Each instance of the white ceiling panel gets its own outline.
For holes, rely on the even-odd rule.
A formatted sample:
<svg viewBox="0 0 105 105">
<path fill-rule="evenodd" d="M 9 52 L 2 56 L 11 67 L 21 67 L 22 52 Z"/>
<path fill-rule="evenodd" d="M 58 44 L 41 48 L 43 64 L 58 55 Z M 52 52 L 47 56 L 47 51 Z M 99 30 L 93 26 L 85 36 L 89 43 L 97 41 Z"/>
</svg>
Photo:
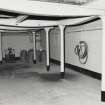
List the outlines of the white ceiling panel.
<svg viewBox="0 0 105 105">
<path fill-rule="evenodd" d="M 0 0 L 0 9 L 4 10 L 13 11 L 15 12 L 28 14 L 35 15 L 51 16 L 86 16 L 103 14 L 105 12 L 101 10 L 92 9 L 87 7 L 83 7 L 75 5 L 63 4 L 59 3 L 55 3 L 43 2 L 37 1 L 21 0 Z"/>
</svg>

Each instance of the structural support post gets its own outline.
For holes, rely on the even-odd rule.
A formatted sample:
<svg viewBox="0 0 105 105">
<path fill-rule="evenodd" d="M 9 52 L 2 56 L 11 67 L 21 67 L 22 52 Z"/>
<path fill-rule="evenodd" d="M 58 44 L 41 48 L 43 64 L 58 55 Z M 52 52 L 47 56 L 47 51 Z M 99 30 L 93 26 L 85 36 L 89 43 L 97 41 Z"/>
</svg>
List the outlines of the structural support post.
<svg viewBox="0 0 105 105">
<path fill-rule="evenodd" d="M 49 60 L 50 54 L 50 48 L 49 44 L 50 46 L 49 39 L 49 32 L 52 27 L 47 27 L 45 28 L 46 38 L 46 67 L 48 72 L 50 69 L 50 58 Z"/>
<path fill-rule="evenodd" d="M 0 31 L 0 63 L 2 63 L 2 33 Z"/>
<path fill-rule="evenodd" d="M 33 44 L 34 56 L 34 60 L 33 61 L 35 65 L 36 63 L 36 32 L 32 32 L 33 36 Z"/>
<path fill-rule="evenodd" d="M 105 16 L 101 16 L 102 24 L 102 65 L 101 70 L 102 68 L 102 85 L 100 86 L 102 86 L 101 90 L 102 88 L 101 95 L 101 101 L 105 102 Z"/>
<path fill-rule="evenodd" d="M 61 69 L 60 67 L 61 71 L 60 70 L 61 74 L 61 78 L 64 78 L 65 74 L 65 39 L 64 30 L 65 26 L 63 25 L 59 25 L 60 30 L 60 34 L 61 38 L 60 36 L 61 40 L 60 43 L 61 47 L 60 51 L 61 49 L 61 56 L 60 54 L 61 58 Z"/>
</svg>

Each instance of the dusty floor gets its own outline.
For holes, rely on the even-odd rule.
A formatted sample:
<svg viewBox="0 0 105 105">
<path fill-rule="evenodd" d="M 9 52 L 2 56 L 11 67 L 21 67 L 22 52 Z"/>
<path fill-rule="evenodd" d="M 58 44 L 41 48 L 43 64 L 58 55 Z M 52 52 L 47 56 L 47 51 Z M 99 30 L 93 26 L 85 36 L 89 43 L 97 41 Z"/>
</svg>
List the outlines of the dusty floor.
<svg viewBox="0 0 105 105">
<path fill-rule="evenodd" d="M 0 105 L 105 105 L 105 103 L 102 104 L 100 100 L 101 81 L 92 78 L 76 72 L 69 69 L 66 69 L 66 74 L 65 79 L 61 80 L 59 70 L 60 72 L 60 67 L 56 65 L 52 64 L 51 65 L 51 71 L 49 72 L 47 72 L 45 66 L 43 65 L 33 65 L 18 63 L 14 63 L 16 64 L 10 64 L 0 65 Z"/>
</svg>

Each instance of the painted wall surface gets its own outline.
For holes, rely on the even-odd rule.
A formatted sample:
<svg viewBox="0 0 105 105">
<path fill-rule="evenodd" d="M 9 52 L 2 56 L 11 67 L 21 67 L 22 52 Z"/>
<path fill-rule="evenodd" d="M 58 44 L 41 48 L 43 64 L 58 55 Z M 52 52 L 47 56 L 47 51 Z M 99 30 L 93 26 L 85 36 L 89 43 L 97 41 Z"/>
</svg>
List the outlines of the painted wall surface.
<svg viewBox="0 0 105 105">
<path fill-rule="evenodd" d="M 97 21 L 83 25 L 79 26 L 70 27 L 70 26 L 65 29 L 65 57 L 66 63 L 69 63 L 73 65 L 77 66 L 93 71 L 100 73 L 101 73 L 101 45 L 102 35 L 102 31 L 101 20 L 97 20 Z M 51 52 L 50 54 L 51 58 L 58 60 L 60 60 L 60 32 L 58 28 L 57 28 L 53 30 L 52 31 L 50 34 L 50 52 Z M 78 41 L 86 41 L 88 45 L 88 59 L 86 64 L 82 64 L 80 63 L 77 55 L 75 55 L 74 50 L 75 46 L 80 42 Z"/>
<path fill-rule="evenodd" d="M 45 30 L 41 30 L 40 33 L 40 43 L 41 41 L 40 45 L 43 50 L 46 50 L 46 35 Z"/>
<path fill-rule="evenodd" d="M 102 32 L 101 21 L 99 20 L 88 24 L 87 24 L 79 26 L 71 27 L 70 26 L 65 29 L 65 51 L 66 59 L 65 57 L 66 62 L 83 68 L 91 70 L 96 72 L 101 73 L 101 48 Z M 29 50 L 29 49 L 33 48 L 33 44 L 32 33 L 30 32 L 17 33 L 13 32 L 15 33 L 2 33 L 2 46 L 3 56 L 5 55 L 4 50 L 8 48 L 9 47 L 11 47 L 15 49 L 16 56 L 18 57 L 20 55 L 20 51 L 23 49 Z M 60 31 L 57 27 L 50 31 L 50 57 L 57 60 L 60 60 Z M 86 64 L 84 64 L 84 65 L 79 62 L 77 55 L 75 55 L 74 50 L 75 46 L 80 42 L 78 41 L 86 41 L 88 45 L 89 50 L 88 55 L 88 59 Z M 41 45 L 44 50 L 46 48 L 45 39 L 45 33 L 42 29 L 41 33 L 41 37 L 40 41 L 42 42 Z M 38 43 L 37 45 L 39 46 Z"/>
<path fill-rule="evenodd" d="M 56 60 L 60 60 L 60 33 L 59 28 L 54 28 L 56 29 L 51 30 L 50 35 L 50 57 L 56 59 Z"/>
<path fill-rule="evenodd" d="M 20 51 L 24 49 L 28 51 L 29 49 L 33 49 L 33 34 L 30 32 L 10 32 L 6 33 L 2 33 L 2 49 L 3 57 L 5 57 L 5 49 L 9 49 L 7 48 L 10 47 L 14 49 L 15 49 L 15 53 L 16 57 L 19 57 L 20 55 Z M 39 31 L 41 32 L 38 31 L 36 34 L 36 50 L 39 50 L 40 48 L 45 49 L 46 48 L 45 45 L 46 47 L 45 40 L 45 34 L 44 30 Z"/>
<path fill-rule="evenodd" d="M 2 33 L 2 45 L 3 57 L 5 54 L 4 50 L 8 48 L 9 47 L 13 47 L 11 48 L 15 49 L 16 58 L 17 57 L 19 57 L 21 49 L 22 50 L 23 49 L 28 50 L 32 48 L 33 48 L 33 44 L 32 33 L 28 32 L 24 32 L 20 33 L 19 31 L 19 33 L 13 32 L 9 33 Z"/>
</svg>

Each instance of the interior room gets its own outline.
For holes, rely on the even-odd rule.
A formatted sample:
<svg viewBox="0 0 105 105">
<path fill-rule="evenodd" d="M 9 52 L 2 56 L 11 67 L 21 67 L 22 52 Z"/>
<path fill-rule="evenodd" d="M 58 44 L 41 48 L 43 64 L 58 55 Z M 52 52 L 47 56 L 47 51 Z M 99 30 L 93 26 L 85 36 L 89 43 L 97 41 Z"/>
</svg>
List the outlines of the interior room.
<svg viewBox="0 0 105 105">
<path fill-rule="evenodd" d="M 10 0 L 0 0 L 0 105 L 63 105 L 104 105 L 105 99 L 105 37 L 105 6 L 104 8 L 105 0 Z"/>
</svg>

